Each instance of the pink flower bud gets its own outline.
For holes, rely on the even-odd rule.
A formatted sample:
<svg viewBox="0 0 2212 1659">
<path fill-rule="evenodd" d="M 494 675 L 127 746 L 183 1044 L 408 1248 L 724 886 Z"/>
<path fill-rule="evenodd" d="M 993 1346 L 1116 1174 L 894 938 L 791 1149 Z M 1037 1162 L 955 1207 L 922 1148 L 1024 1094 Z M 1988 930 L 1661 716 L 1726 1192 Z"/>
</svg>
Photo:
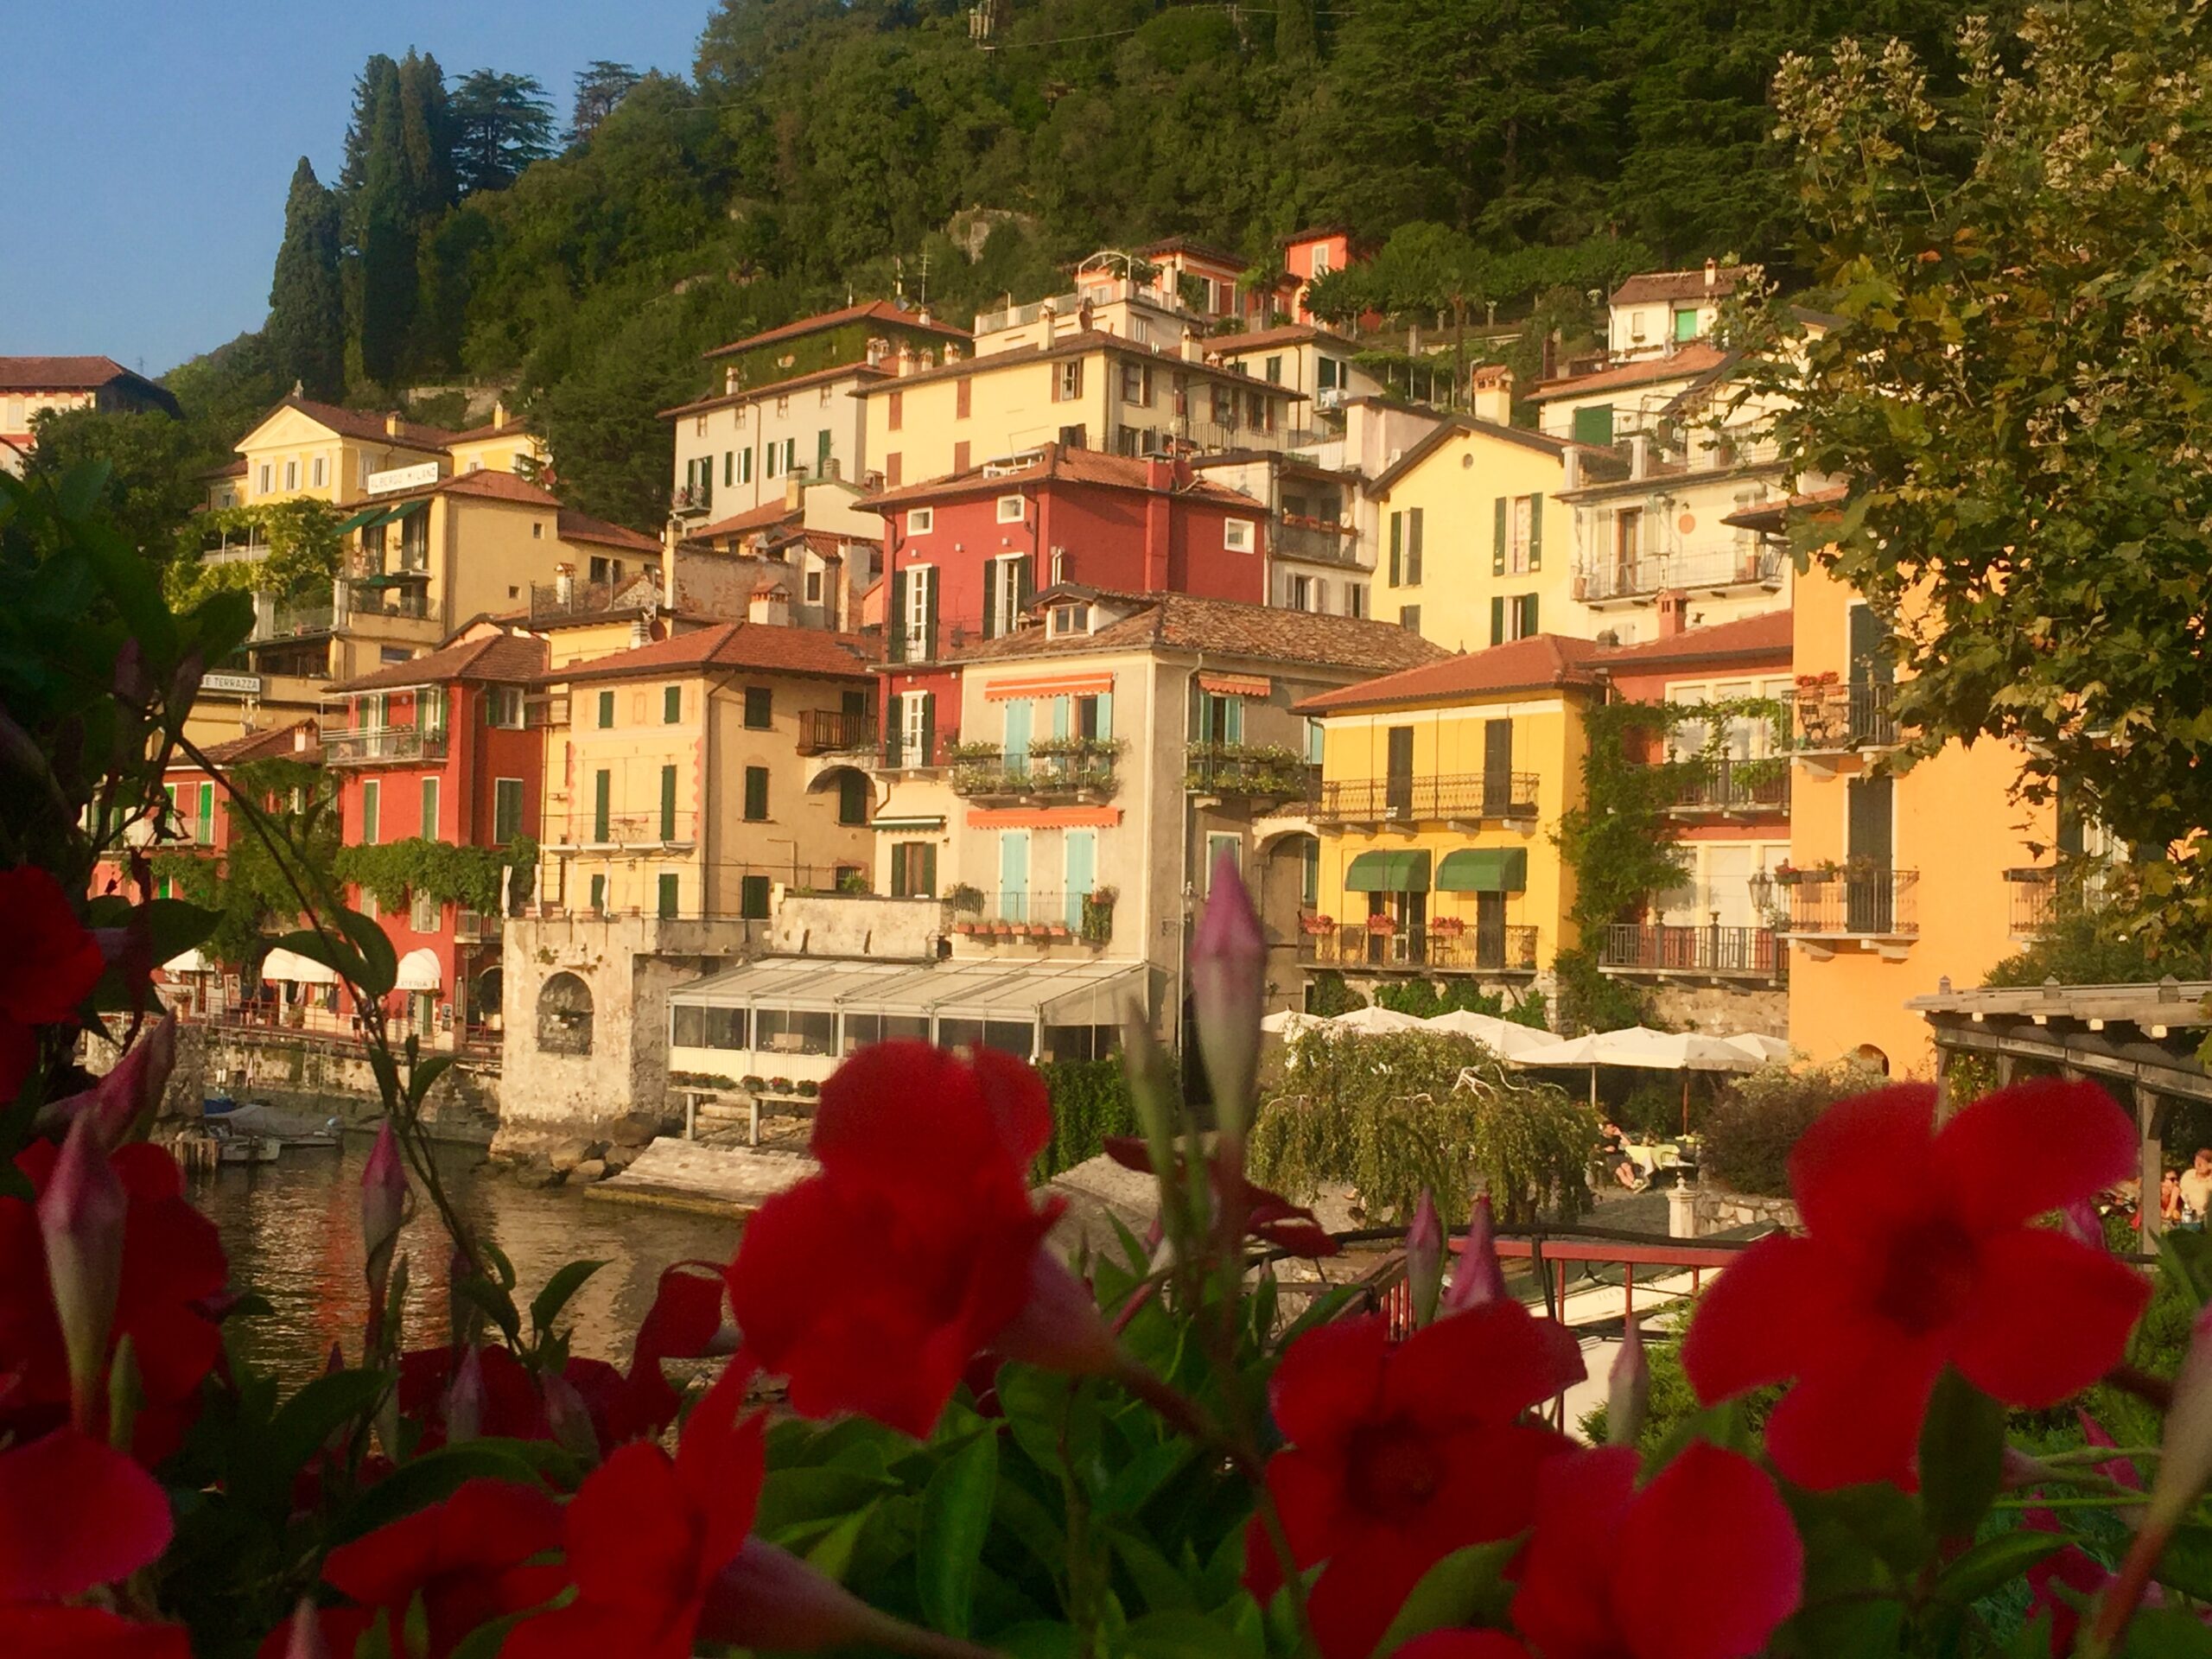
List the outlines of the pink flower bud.
<svg viewBox="0 0 2212 1659">
<path fill-rule="evenodd" d="M 1424 1328 L 1437 1317 L 1443 1281 L 1444 1233 L 1432 1193 L 1424 1187 L 1406 1238 L 1406 1269 L 1414 1325 Z"/>
<path fill-rule="evenodd" d="M 555 1441 L 588 1465 L 597 1465 L 601 1453 L 597 1433 L 581 1393 L 563 1375 L 548 1373 L 542 1377 L 541 1387 L 548 1427 Z"/>
<path fill-rule="evenodd" d="M 1446 1313 L 1457 1313 L 1506 1297 L 1503 1274 L 1497 1255 L 1492 1207 L 1487 1193 L 1475 1198 L 1459 1256 L 1444 1305 Z"/>
<path fill-rule="evenodd" d="M 474 1345 L 466 1350 L 447 1389 L 443 1402 L 443 1416 L 447 1442 L 456 1445 L 480 1438 L 486 1402 L 486 1391 L 480 1350 Z"/>
<path fill-rule="evenodd" d="M 748 1537 L 736 1556 L 709 1584 L 695 1634 L 702 1641 L 765 1651 L 803 1652 L 836 1647 L 869 1647 L 931 1659 L 969 1656 L 982 1659 L 985 1651 L 959 1640 L 910 1625 L 866 1604 L 816 1567 L 758 1537 Z"/>
<path fill-rule="evenodd" d="M 105 1402 L 107 1350 L 120 1284 L 128 1198 L 99 1144 L 96 1121 L 87 1113 L 73 1125 L 36 1211 L 45 1246 L 48 1281 L 70 1367 L 73 1421 L 81 1433 L 96 1433 L 100 1406 Z"/>
<path fill-rule="evenodd" d="M 1650 1387 L 1650 1376 L 1638 1321 L 1632 1318 L 1626 1320 L 1624 1343 L 1611 1368 L 1608 1377 L 1607 1439 L 1610 1445 L 1635 1446 L 1646 1419 Z"/>
<path fill-rule="evenodd" d="M 1266 977 L 1267 943 L 1233 853 L 1224 852 L 1211 871 L 1206 904 L 1192 946 L 1190 975 L 1198 1039 L 1214 1096 L 1217 1126 L 1226 1139 L 1239 1142 L 1251 1114 Z"/>
<path fill-rule="evenodd" d="M 142 1034 L 92 1090 L 49 1103 L 40 1114 L 39 1127 L 58 1134 L 79 1116 L 92 1115 L 99 1118 L 99 1136 L 102 1148 L 111 1150 L 157 1111 L 175 1063 L 177 1027 L 175 1012 L 171 1011 Z"/>
<path fill-rule="evenodd" d="M 1115 1370 L 1122 1357 L 1087 1283 L 1074 1274 L 1048 1247 L 1039 1245 L 1031 1256 L 1029 1293 L 1022 1309 L 1001 1333 L 995 1345 L 1006 1357 L 1071 1376 L 1103 1375 Z"/>
<path fill-rule="evenodd" d="M 405 1219 L 410 1194 L 406 1173 L 391 1122 L 382 1123 L 362 1174 L 360 1221 L 365 1249 L 365 1274 L 369 1293 L 367 1344 L 372 1357 L 382 1349 L 387 1292 L 395 1247 Z"/>
<path fill-rule="evenodd" d="M 2100 1250 L 2107 1249 L 2107 1242 L 2102 1223 L 2094 1204 L 2086 1199 L 2078 1199 L 2060 1208 L 2058 1214 L 2063 1230 L 2081 1243 Z"/>
<path fill-rule="evenodd" d="M 317 1609 L 313 1599 L 303 1597 L 298 1603 L 289 1623 L 283 1659 L 330 1659 L 330 1650 L 325 1638 Z"/>
</svg>

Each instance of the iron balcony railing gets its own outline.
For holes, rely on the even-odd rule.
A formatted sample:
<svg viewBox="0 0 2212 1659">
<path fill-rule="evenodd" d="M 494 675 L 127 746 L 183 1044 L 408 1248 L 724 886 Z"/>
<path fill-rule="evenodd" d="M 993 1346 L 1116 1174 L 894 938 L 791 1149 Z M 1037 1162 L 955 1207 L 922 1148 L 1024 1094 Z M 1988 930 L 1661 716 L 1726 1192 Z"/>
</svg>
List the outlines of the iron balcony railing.
<svg viewBox="0 0 2212 1659">
<path fill-rule="evenodd" d="M 803 756 L 865 748 L 872 745 L 874 727 L 873 717 L 867 713 L 817 709 L 801 711 L 797 750 Z"/>
<path fill-rule="evenodd" d="M 2003 873 L 2008 888 L 2009 931 L 2015 939 L 2030 940 L 2044 936 L 2064 916 L 2100 911 L 2107 902 L 2110 868 L 2101 861 L 2076 860 L 2062 865 L 2009 868 Z"/>
<path fill-rule="evenodd" d="M 1433 924 L 1378 933 L 1364 924 L 1338 925 L 1325 923 L 1304 925 L 1300 939 L 1300 960 L 1312 965 L 1355 969 L 1428 969 L 1443 972 L 1533 973 L 1537 967 L 1538 929 L 1532 925 L 1516 925 L 1487 929 L 1476 923 L 1458 930 Z"/>
<path fill-rule="evenodd" d="M 1312 801 L 1319 795 L 1319 767 L 1290 750 L 1229 743 L 1200 743 L 1187 747 L 1185 786 L 1191 790 L 1217 795 Z"/>
<path fill-rule="evenodd" d="M 1897 741 L 1897 725 L 1891 710 L 1895 686 L 1885 681 L 1853 683 L 1819 683 L 1799 686 L 1796 699 L 1796 723 L 1800 749 L 1820 752 L 1894 746 Z"/>
<path fill-rule="evenodd" d="M 1313 816 L 1323 822 L 1434 822 L 1460 819 L 1534 817 L 1537 812 L 1538 773 L 1487 773 L 1389 777 L 1378 779 L 1324 780 Z"/>
<path fill-rule="evenodd" d="M 204 544 L 199 556 L 202 563 L 210 565 L 264 560 L 269 556 L 272 545 L 264 539 L 255 538 L 241 542 L 221 539 Z"/>
<path fill-rule="evenodd" d="M 1355 527 L 1287 514 L 1277 515 L 1270 528 L 1271 551 L 1279 556 L 1353 566 L 1358 565 Z"/>
<path fill-rule="evenodd" d="M 1726 757 L 1713 760 L 1700 760 L 1685 765 L 1680 772 L 1674 807 L 1681 814 L 1725 813 L 1788 814 L 1790 804 L 1790 779 L 1787 759 L 1738 760 Z"/>
<path fill-rule="evenodd" d="M 570 615 L 590 614 L 607 609 L 613 601 L 613 584 L 602 582 L 570 582 L 531 584 L 529 613 L 532 620 Z"/>
<path fill-rule="evenodd" d="M 970 798 L 1012 798 L 1109 795 L 1116 789 L 1116 757 L 1111 748 L 1103 747 L 1067 752 L 1041 753 L 963 747 L 950 756 L 952 765 L 951 787 L 956 794 Z"/>
<path fill-rule="evenodd" d="M 250 639 L 253 644 L 331 632 L 337 624 L 337 610 L 333 603 L 327 602 L 274 607 L 268 613 L 265 621 L 258 618 Z"/>
<path fill-rule="evenodd" d="M 1780 982 L 1787 976 L 1788 947 L 1777 931 L 1765 927 L 1645 924 L 1616 924 L 1609 926 L 1600 953 L 1600 966 L 1620 972 L 1699 975 Z"/>
<path fill-rule="evenodd" d="M 454 920 L 454 938 L 458 943 L 479 943 L 499 938 L 501 931 L 501 918 L 496 914 L 486 914 L 474 910 L 456 908 Z"/>
<path fill-rule="evenodd" d="M 373 764 L 378 762 L 442 759 L 448 752 L 448 734 L 445 729 L 408 727 L 373 727 L 325 731 L 321 738 L 324 762 L 335 765 Z"/>
<path fill-rule="evenodd" d="M 178 814 L 170 817 L 162 825 L 159 838 L 163 843 L 173 846 L 211 847 L 215 844 L 217 821 L 214 815 Z"/>
<path fill-rule="evenodd" d="M 1906 937 L 1916 935 L 1916 870 L 1894 870 L 1866 874 L 1802 878 L 1783 887 L 1788 896 L 1789 931 L 1793 935 L 1833 936 Z"/>
<path fill-rule="evenodd" d="M 1572 584 L 1573 598 L 1586 602 L 1654 595 L 1675 588 L 1712 588 L 1751 585 L 1779 588 L 1784 573 L 1782 551 L 1772 547 L 1732 544 L 1725 548 L 1644 555 L 1632 558 L 1602 558 L 1581 560 Z"/>
<path fill-rule="evenodd" d="M 1111 906 L 1094 905 L 1090 892 L 1052 892 L 1022 889 L 983 893 L 980 906 L 955 913 L 950 925 L 954 933 L 984 942 L 1106 943 L 1111 935 Z"/>
</svg>

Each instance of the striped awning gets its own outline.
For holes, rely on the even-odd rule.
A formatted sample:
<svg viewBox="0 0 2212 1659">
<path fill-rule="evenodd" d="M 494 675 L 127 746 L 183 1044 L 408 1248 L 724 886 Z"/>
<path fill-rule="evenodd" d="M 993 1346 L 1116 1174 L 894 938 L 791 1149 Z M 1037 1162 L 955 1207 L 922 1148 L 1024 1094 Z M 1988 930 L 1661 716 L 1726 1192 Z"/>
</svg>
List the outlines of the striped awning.
<svg viewBox="0 0 2212 1659">
<path fill-rule="evenodd" d="M 1198 683 L 1203 690 L 1217 696 L 1265 698 L 1271 695 L 1272 683 L 1268 677 L 1202 672 L 1198 675 Z"/>
<path fill-rule="evenodd" d="M 1040 677 L 992 681 L 983 688 L 986 700 L 999 701 L 1053 696 L 1096 695 L 1111 693 L 1115 677 L 1110 674 L 1091 674 Z"/>
</svg>

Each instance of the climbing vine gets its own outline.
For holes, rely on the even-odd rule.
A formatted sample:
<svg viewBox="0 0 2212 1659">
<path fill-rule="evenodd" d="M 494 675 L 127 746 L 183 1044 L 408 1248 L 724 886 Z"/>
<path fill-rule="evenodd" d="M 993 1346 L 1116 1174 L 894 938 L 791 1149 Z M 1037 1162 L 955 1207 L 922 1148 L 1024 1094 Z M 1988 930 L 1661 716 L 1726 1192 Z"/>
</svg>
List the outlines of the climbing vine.
<svg viewBox="0 0 2212 1659">
<path fill-rule="evenodd" d="M 271 931 L 290 925 L 298 917 L 298 895 L 262 837 L 245 829 L 236 809 L 226 798 L 219 807 L 229 821 L 228 843 L 221 852 L 172 848 L 157 850 L 149 857 L 149 873 L 170 894 L 217 912 L 217 925 L 201 948 L 210 959 L 231 965 L 243 965 Z M 339 832 L 330 781 L 318 766 L 280 757 L 238 765 L 228 774 L 239 791 L 269 813 L 272 830 L 309 865 L 327 867 L 338 850 Z"/>
<path fill-rule="evenodd" d="M 1045 1179 L 1100 1154 L 1107 1136 L 1136 1135 L 1140 1130 L 1124 1069 L 1119 1059 L 1049 1062 L 1038 1067 L 1052 1105 L 1053 1135 L 1039 1159 L 1036 1179 Z"/>
<path fill-rule="evenodd" d="M 504 849 L 464 847 L 417 836 L 371 845 L 348 846 L 339 849 L 331 867 L 335 876 L 373 895 L 381 907 L 396 908 L 416 895 L 488 914 L 501 911 L 503 871 L 516 870 L 518 883 L 536 867 L 537 849 L 535 841 L 522 836 Z"/>
<path fill-rule="evenodd" d="M 327 595 L 328 585 L 338 571 L 342 541 L 337 531 L 342 517 L 330 504 L 311 497 L 296 497 L 276 502 L 218 509 L 198 514 L 179 532 L 177 552 L 168 566 L 164 584 L 172 605 L 194 603 L 213 593 L 226 591 L 263 592 L 284 599 Z M 210 563 L 200 556 L 210 537 L 257 531 L 269 547 L 265 558 Z"/>
</svg>

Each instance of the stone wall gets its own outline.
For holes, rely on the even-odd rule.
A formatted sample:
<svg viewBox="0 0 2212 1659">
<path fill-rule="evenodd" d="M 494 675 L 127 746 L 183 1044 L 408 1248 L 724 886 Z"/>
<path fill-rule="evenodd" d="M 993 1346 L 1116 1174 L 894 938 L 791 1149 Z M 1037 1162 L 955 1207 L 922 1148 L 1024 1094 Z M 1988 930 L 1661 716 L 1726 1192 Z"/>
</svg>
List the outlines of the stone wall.
<svg viewBox="0 0 2212 1659">
<path fill-rule="evenodd" d="M 1800 1231 L 1802 1223 L 1796 1204 L 1791 1199 L 1738 1193 L 1727 1189 L 1701 1183 L 1689 1188 L 1689 1207 L 1694 1224 L 1693 1237 L 1743 1227 L 1772 1225 Z"/>
<path fill-rule="evenodd" d="M 671 988 L 735 964 L 766 949 L 770 923 L 729 920 L 663 920 L 650 916 L 510 918 L 505 936 L 503 1110 L 495 1154 L 524 1155 L 576 1134 L 589 1138 L 632 1110 L 661 1118 L 665 1091 L 668 993 Z M 541 1017 L 548 982 L 563 975 L 573 976 L 588 995 L 590 1036 L 585 1049 Z"/>
<path fill-rule="evenodd" d="M 931 898 L 893 898 L 868 894 L 803 894 L 785 892 L 769 928 L 767 954 L 922 961 L 934 960 L 947 931 L 943 901 Z"/>
<path fill-rule="evenodd" d="M 1788 990 L 1783 988 L 1760 988 L 1667 982 L 1641 987 L 1649 994 L 1658 1027 L 1721 1035 L 1751 1033 L 1786 1039 L 1789 1034 Z"/>
</svg>

